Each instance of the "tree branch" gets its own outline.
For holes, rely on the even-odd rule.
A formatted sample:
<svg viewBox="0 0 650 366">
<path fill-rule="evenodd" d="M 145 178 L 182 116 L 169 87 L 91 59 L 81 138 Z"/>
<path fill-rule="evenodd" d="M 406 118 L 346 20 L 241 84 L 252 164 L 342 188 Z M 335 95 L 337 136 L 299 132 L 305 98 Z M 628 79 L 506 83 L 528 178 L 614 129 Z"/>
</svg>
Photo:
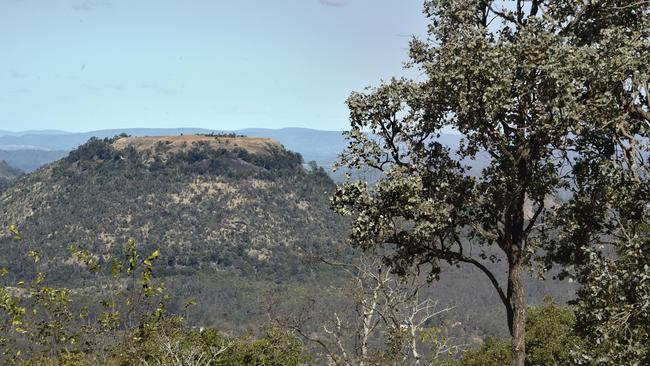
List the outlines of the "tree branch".
<svg viewBox="0 0 650 366">
<path fill-rule="evenodd" d="M 533 17 L 537 15 L 539 9 L 540 1 L 542 0 L 532 0 L 531 9 L 529 15 L 531 17 Z"/>
<path fill-rule="evenodd" d="M 491 4 L 488 4 L 488 6 L 489 10 L 503 19 L 509 21 L 513 23 L 517 23 L 517 19 L 514 17 L 502 11 L 499 11 L 493 8 Z"/>
<path fill-rule="evenodd" d="M 480 270 L 486 275 L 497 292 L 509 315 L 512 313 L 512 307 L 510 303 L 510 297 L 506 295 L 498 281 L 492 272 L 484 265 L 475 259 L 464 256 L 457 252 L 439 250 L 434 248 L 428 249 L 436 256 L 442 259 L 446 259 L 455 260 L 463 263 L 472 264 Z"/>
<path fill-rule="evenodd" d="M 536 221 L 539 216 L 543 211 L 545 207 L 543 201 L 540 204 L 538 201 L 539 205 L 539 206 L 533 215 L 523 233 L 523 236 L 526 237 L 528 233 L 532 230 Z"/>
</svg>

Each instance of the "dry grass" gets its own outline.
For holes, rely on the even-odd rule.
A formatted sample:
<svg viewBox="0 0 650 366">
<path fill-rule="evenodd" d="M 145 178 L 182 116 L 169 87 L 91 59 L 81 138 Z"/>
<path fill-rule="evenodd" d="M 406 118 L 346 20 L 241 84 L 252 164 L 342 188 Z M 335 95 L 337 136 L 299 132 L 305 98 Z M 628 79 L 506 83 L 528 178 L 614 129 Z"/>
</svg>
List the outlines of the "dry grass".
<svg viewBox="0 0 650 366">
<path fill-rule="evenodd" d="M 152 150 L 158 142 L 164 142 L 172 152 L 187 149 L 200 142 L 206 142 L 213 148 L 217 149 L 222 148 L 230 150 L 237 148 L 242 148 L 253 154 L 268 154 L 274 148 L 279 148 L 282 146 L 276 141 L 269 138 L 245 137 L 225 137 L 194 135 L 183 135 L 181 136 L 155 136 L 129 137 L 121 138 L 114 142 L 113 146 L 117 149 L 123 149 L 128 146 L 133 146 L 136 150 L 141 151 Z"/>
</svg>

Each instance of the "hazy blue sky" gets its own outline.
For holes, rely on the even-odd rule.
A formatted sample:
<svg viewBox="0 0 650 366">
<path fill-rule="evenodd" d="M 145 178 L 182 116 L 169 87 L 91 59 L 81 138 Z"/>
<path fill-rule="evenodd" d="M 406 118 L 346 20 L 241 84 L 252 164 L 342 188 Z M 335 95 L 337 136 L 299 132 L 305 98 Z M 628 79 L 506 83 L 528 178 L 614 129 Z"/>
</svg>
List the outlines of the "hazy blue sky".
<svg viewBox="0 0 650 366">
<path fill-rule="evenodd" d="M 56 129 L 80 131 L 108 128 L 143 127 L 203 127 L 213 129 L 233 129 L 249 127 L 277 128 L 295 126 L 334 130 L 347 128 L 347 110 L 344 103 L 349 93 L 401 73 L 410 34 L 425 35 L 426 20 L 421 12 L 422 0 L 110 0 L 0 0 L 0 129 L 18 130 L 37 129 Z"/>
</svg>

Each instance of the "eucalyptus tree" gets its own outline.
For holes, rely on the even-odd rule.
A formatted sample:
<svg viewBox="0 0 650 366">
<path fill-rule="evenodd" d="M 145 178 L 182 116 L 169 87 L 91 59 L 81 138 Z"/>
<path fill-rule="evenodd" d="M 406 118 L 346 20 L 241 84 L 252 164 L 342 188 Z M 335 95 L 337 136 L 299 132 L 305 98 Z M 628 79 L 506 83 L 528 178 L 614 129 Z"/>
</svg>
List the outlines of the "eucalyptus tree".
<svg viewBox="0 0 650 366">
<path fill-rule="evenodd" d="M 432 277 L 439 276 L 444 263 L 475 266 L 487 276 L 506 309 L 508 326 L 512 337 L 512 365 L 524 365 L 526 308 L 524 286 L 526 269 L 535 266 L 546 270 L 555 263 L 578 265 L 587 261 L 586 247 L 606 233 L 598 218 L 611 214 L 607 205 L 580 205 L 557 196 L 571 191 L 589 204 L 584 177 L 598 180 L 601 175 L 586 174 L 592 161 L 604 162 L 618 159 L 646 133 L 650 117 L 648 92 L 649 1 L 608 0 L 502 1 L 476 0 L 426 0 L 423 11 L 430 21 L 426 38 L 411 40 L 408 66 L 420 75 L 414 79 L 395 79 L 353 94 L 348 99 L 351 128 L 346 132 L 349 144 L 340 163 L 350 169 L 369 168 L 382 172 L 382 178 L 373 185 L 350 179 L 340 186 L 333 198 L 333 206 L 339 213 L 352 215 L 351 242 L 364 248 L 379 245 L 394 249 L 385 259 L 399 272 L 414 263 L 433 264 Z M 451 127 L 464 136 L 457 150 L 436 141 L 443 129 Z M 488 261 L 507 262 L 507 281 L 501 284 L 498 274 L 491 271 Z M 471 171 L 468 162 L 487 155 L 488 162 L 477 175 Z"/>
</svg>

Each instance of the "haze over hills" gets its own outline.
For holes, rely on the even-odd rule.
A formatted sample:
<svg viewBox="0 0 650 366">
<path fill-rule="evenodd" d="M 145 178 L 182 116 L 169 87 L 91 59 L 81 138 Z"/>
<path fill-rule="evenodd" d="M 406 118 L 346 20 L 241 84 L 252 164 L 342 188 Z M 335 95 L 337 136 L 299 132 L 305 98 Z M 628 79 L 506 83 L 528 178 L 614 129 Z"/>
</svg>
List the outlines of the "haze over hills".
<svg viewBox="0 0 650 366">
<path fill-rule="evenodd" d="M 51 129 L 46 129 L 44 130 L 34 130 L 18 131 L 0 130 L 0 136 L 18 136 L 34 134 L 53 135 L 59 135 L 68 134 L 71 132 L 66 131 Z"/>
<path fill-rule="evenodd" d="M 46 164 L 53 162 L 67 155 L 68 151 L 31 149 L 4 150 L 0 149 L 0 160 L 6 161 L 11 166 L 27 172 L 31 172 Z"/>
</svg>

